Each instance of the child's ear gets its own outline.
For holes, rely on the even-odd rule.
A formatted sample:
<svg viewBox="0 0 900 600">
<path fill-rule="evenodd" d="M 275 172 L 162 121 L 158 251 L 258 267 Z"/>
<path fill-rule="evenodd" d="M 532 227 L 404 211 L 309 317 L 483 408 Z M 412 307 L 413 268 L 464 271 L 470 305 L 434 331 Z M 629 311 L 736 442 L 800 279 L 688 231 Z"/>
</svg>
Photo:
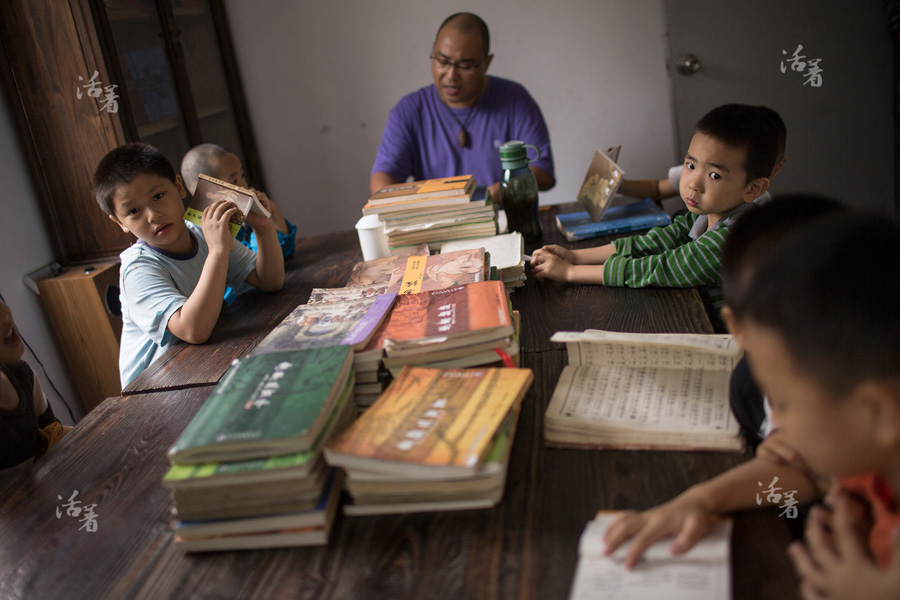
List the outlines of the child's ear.
<svg viewBox="0 0 900 600">
<path fill-rule="evenodd" d="M 121 228 L 123 232 L 128 233 L 130 233 L 130 230 L 121 223 L 116 217 L 112 215 L 108 215 L 108 218 Z"/>
<path fill-rule="evenodd" d="M 748 185 L 744 197 L 744 202 L 751 202 L 766 192 L 769 186 L 770 182 L 769 178 L 763 177 L 755 180 Z"/>
<path fill-rule="evenodd" d="M 887 448 L 900 448 L 900 382 L 895 381 L 867 380 L 860 384 L 854 392 L 868 419 L 874 440 L 881 446 Z"/>
</svg>

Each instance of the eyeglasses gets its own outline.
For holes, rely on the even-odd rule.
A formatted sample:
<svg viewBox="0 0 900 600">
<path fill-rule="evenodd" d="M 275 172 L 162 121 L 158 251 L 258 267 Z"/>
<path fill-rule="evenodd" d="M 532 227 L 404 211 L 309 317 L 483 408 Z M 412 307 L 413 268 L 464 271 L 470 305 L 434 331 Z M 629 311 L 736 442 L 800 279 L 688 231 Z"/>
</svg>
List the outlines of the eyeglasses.
<svg viewBox="0 0 900 600">
<path fill-rule="evenodd" d="M 470 60 L 456 61 L 452 61 L 440 56 L 432 54 L 430 58 L 437 66 L 440 71 L 449 71 L 450 67 L 455 67 L 459 73 L 466 75 L 470 74 L 483 65 L 487 57 L 485 57 L 477 63 L 474 63 Z"/>
</svg>

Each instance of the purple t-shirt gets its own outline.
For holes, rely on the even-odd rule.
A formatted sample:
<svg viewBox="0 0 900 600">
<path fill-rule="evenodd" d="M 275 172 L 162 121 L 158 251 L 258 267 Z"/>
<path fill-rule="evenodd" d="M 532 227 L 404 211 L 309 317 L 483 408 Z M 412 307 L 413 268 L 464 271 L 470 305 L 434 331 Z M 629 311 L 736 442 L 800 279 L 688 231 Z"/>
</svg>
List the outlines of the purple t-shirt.
<svg viewBox="0 0 900 600">
<path fill-rule="evenodd" d="M 541 153 L 540 159 L 531 163 L 555 178 L 553 161 L 548 131 L 539 107 L 524 87 L 517 83 L 497 77 L 489 77 L 486 91 L 474 106 L 458 109 L 450 108 L 440 100 L 436 87 L 432 84 L 402 98 L 389 115 L 371 173 L 385 172 L 403 182 L 411 175 L 416 181 L 445 177 L 472 174 L 480 185 L 490 185 L 502 179 L 502 171 L 499 155 L 499 146 L 506 141 L 519 140 L 538 147 Z M 465 123 L 471 140 L 468 148 L 461 148 L 458 142 L 460 123 Z M 534 151 L 529 148 L 529 157 L 534 158 Z"/>
</svg>

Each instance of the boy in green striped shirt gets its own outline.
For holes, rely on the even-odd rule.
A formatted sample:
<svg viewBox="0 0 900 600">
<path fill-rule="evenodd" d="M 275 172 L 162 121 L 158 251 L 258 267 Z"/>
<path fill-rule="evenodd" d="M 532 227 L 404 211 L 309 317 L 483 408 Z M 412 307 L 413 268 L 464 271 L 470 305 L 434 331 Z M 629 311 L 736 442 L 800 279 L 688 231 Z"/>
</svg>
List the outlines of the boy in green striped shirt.
<svg viewBox="0 0 900 600">
<path fill-rule="evenodd" d="M 715 305 L 719 304 L 721 280 L 721 252 L 727 232 L 736 218 L 767 190 L 777 154 L 777 135 L 773 127 L 761 117 L 756 107 L 729 103 L 712 110 L 697 122 L 685 160 L 679 190 L 689 212 L 674 219 L 670 226 L 652 229 L 646 234 L 618 239 L 610 244 L 589 249 L 570 250 L 557 245 L 544 246 L 533 254 L 531 264 L 537 279 L 549 279 L 571 283 L 585 283 L 634 287 L 658 286 L 673 287 L 704 287 Z"/>
</svg>

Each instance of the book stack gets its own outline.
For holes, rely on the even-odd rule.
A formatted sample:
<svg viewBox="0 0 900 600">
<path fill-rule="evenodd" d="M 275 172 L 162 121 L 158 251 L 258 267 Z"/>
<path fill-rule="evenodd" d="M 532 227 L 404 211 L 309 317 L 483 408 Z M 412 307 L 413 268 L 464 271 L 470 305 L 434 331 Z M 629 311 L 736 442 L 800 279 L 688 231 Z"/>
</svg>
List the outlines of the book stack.
<svg viewBox="0 0 900 600">
<path fill-rule="evenodd" d="M 346 514 L 377 514 L 489 508 L 502 498 L 510 452 L 521 402 L 533 379 L 531 369 L 432 369 L 407 367 L 392 383 L 378 401 L 342 434 L 326 445 L 325 456 L 329 465 L 342 467 L 346 472 L 348 489 L 354 501 L 344 508 Z"/>
<path fill-rule="evenodd" d="M 521 234 L 517 232 L 508 234 L 452 241 L 444 244 L 441 248 L 441 254 L 471 249 L 484 248 L 490 259 L 490 267 L 498 270 L 500 279 L 508 289 L 524 286 L 525 279 L 524 240 Z"/>
<path fill-rule="evenodd" d="M 517 332 L 508 297 L 501 281 L 486 281 L 434 291 L 399 295 L 394 309 L 373 337 L 367 349 L 384 348 L 383 364 L 395 377 L 406 365 L 436 368 L 460 368 L 481 366 L 504 362 L 513 363 L 518 359 L 519 349 Z"/>
<path fill-rule="evenodd" d="M 450 240 L 485 236 L 496 234 L 496 210 L 483 189 L 476 192 L 476 183 L 472 175 L 452 178 L 396 184 L 385 187 L 371 196 L 362 211 L 364 215 L 377 214 L 384 223 L 384 230 L 392 254 L 403 252 L 409 247 L 424 243 L 435 249 Z"/>
<path fill-rule="evenodd" d="M 584 332 L 556 332 L 550 341 L 566 343 L 569 363 L 562 372 L 545 415 L 545 439 L 548 444 L 567 446 L 670 450 L 706 450 L 739 451 L 742 447 L 738 424 L 729 408 L 729 377 L 743 354 L 731 335 L 651 334 L 631 334 L 589 330 Z"/>
<path fill-rule="evenodd" d="M 297 351 L 268 353 L 236 361 L 170 450 L 171 467 L 162 483 L 171 490 L 174 503 L 176 545 L 186 551 L 228 550 L 326 544 L 341 491 L 342 477 L 326 466 L 321 456 L 324 444 L 351 423 L 356 412 L 352 397 L 352 352 L 347 345 Z"/>
<path fill-rule="evenodd" d="M 409 294 L 440 290 L 459 285 L 485 281 L 490 273 L 489 259 L 482 248 L 476 248 L 431 256 L 426 254 L 407 256 L 388 257 L 359 263 L 353 269 L 345 289 L 359 289 L 384 287 L 387 292 L 398 292 L 401 297 Z M 357 404 L 362 407 L 369 406 L 382 392 L 389 376 L 382 363 L 384 355 L 384 339 L 377 341 L 373 338 L 363 349 L 357 348 L 355 366 L 357 379 L 356 398 Z"/>
<path fill-rule="evenodd" d="M 386 292 L 386 286 L 368 286 L 353 288 L 314 289 L 308 302 L 298 306 L 258 344 L 250 355 L 257 355 L 276 352 L 345 345 L 353 349 L 354 367 L 356 373 L 354 394 L 364 395 L 382 392 L 384 376 L 377 371 L 381 352 L 366 351 L 366 347 L 390 311 L 397 296 L 396 292 Z"/>
</svg>

